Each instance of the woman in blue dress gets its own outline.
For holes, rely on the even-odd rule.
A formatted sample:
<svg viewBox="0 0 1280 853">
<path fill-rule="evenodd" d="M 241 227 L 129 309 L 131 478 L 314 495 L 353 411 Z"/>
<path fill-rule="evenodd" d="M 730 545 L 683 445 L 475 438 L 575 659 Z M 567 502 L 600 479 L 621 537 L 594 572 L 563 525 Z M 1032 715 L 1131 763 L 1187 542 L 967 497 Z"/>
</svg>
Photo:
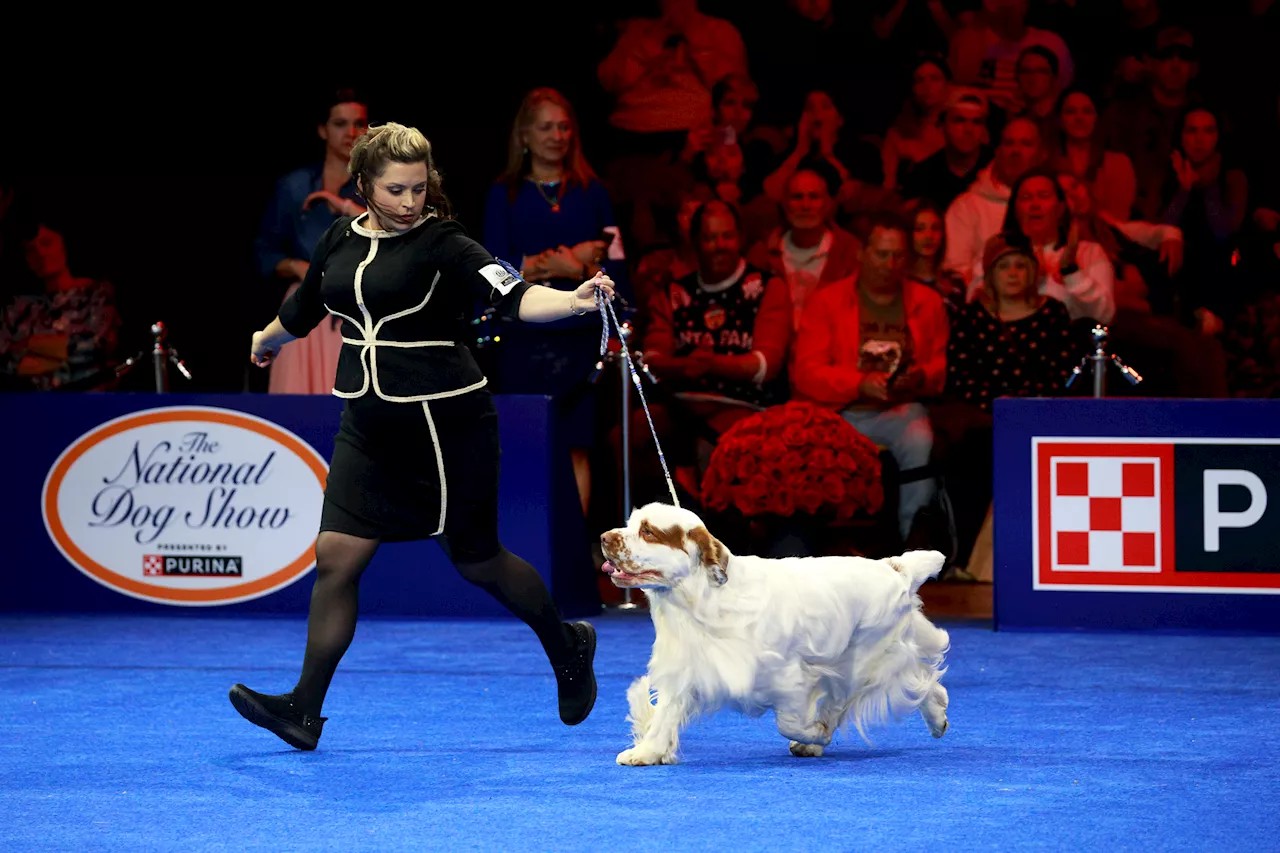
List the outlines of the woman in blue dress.
<svg viewBox="0 0 1280 853">
<path fill-rule="evenodd" d="M 486 201 L 483 244 L 492 254 L 520 268 L 524 280 L 570 292 L 602 268 L 616 284 L 619 294 L 631 302 L 622 244 L 610 197 L 583 155 L 578 125 L 570 102 L 555 89 L 539 88 L 526 94 L 515 117 L 509 141 L 507 168 L 492 186 Z M 570 318 L 531 330 L 515 325 L 503 328 L 498 348 L 496 384 L 503 393 L 550 395 L 560 403 L 584 514 L 590 499 L 589 453 L 596 431 L 596 398 L 588 379 L 598 359 L 600 319 L 596 315 Z"/>
</svg>

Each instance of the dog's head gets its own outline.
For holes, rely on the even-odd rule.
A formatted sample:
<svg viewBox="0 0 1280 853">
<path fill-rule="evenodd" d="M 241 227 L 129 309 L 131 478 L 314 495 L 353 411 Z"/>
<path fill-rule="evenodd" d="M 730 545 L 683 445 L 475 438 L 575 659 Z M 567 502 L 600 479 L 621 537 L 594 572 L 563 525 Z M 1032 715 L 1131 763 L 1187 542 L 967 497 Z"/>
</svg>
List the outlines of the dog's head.
<svg viewBox="0 0 1280 853">
<path fill-rule="evenodd" d="M 616 586 L 655 589 L 672 588 L 689 579 L 705 579 L 716 585 L 724 584 L 728 579 L 727 573 L 730 554 L 727 548 L 710 534 L 696 514 L 670 505 L 653 503 L 632 512 L 626 527 L 608 531 L 601 536 L 602 551 L 607 559 L 601 570 L 610 573 L 612 581 Z"/>
</svg>

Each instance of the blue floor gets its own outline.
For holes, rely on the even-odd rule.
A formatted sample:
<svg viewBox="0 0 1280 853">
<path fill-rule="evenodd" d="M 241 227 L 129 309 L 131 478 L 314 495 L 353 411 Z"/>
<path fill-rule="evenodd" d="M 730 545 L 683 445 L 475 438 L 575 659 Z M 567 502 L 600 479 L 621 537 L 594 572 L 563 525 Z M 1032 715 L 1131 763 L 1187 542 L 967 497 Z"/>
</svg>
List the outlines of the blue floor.
<svg viewBox="0 0 1280 853">
<path fill-rule="evenodd" d="M 598 619 L 600 698 L 591 719 L 570 730 L 556 718 L 553 676 L 530 632 L 519 623 L 365 621 L 337 677 L 325 711 L 330 717 L 319 751 L 300 754 L 236 716 L 225 695 L 236 680 L 267 692 L 288 689 L 297 675 L 305 629 L 303 621 L 194 617 L 185 618 L 30 617 L 0 618 L 0 850 L 561 851 L 650 850 L 1159 851 L 1280 850 L 1280 691 L 1280 638 L 995 633 L 980 625 L 951 625 L 951 732 L 934 741 L 918 716 L 875 733 L 875 746 L 839 741 L 823 759 L 793 759 L 768 717 L 754 721 L 726 713 L 696 725 L 684 736 L 682 765 L 654 768 L 618 768 L 613 756 L 628 745 L 624 688 L 643 669 L 653 631 L 646 615 L 611 616 Z"/>
</svg>

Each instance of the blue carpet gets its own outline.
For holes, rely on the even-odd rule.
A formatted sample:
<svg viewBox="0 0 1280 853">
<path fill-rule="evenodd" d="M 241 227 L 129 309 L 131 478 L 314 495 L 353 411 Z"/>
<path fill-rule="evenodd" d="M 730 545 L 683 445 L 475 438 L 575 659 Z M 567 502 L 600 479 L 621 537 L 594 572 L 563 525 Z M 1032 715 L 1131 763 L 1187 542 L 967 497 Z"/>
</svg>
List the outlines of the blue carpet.
<svg viewBox="0 0 1280 853">
<path fill-rule="evenodd" d="M 301 620 L 208 618 L 197 614 L 187 618 L 11 617 L 0 621 L 0 850 L 335 850 L 573 850 L 948 850 L 1155 851 L 1278 850 L 1280 640 L 1272 638 L 996 633 L 977 625 L 951 625 L 951 732 L 934 742 L 918 716 L 874 733 L 875 747 L 843 740 L 817 761 L 791 758 L 770 717 L 754 720 L 724 713 L 687 731 L 680 766 L 618 768 L 613 756 L 628 745 L 624 690 L 646 661 L 653 630 L 646 615 L 598 618 L 600 697 L 591 719 L 572 730 L 557 721 L 553 678 L 531 633 L 518 623 L 365 621 L 335 681 L 325 712 L 331 717 L 317 753 L 298 753 L 235 715 L 225 693 L 236 680 L 270 692 L 293 685 L 306 629 Z"/>
</svg>

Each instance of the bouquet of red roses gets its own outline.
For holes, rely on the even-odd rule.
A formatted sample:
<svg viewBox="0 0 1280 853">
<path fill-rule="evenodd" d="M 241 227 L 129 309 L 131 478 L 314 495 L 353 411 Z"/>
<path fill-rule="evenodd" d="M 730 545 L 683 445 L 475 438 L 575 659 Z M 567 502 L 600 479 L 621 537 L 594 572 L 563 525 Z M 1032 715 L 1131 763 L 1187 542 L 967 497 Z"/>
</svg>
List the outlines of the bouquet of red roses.
<svg viewBox="0 0 1280 853">
<path fill-rule="evenodd" d="M 710 509 L 723 510 L 733 505 L 746 516 L 770 514 L 786 517 L 799 512 L 846 522 L 858 513 L 875 514 L 882 506 L 884 497 L 878 448 L 836 413 L 808 403 L 792 402 L 770 408 L 741 420 L 721 436 L 702 482 L 702 500 Z"/>
</svg>

